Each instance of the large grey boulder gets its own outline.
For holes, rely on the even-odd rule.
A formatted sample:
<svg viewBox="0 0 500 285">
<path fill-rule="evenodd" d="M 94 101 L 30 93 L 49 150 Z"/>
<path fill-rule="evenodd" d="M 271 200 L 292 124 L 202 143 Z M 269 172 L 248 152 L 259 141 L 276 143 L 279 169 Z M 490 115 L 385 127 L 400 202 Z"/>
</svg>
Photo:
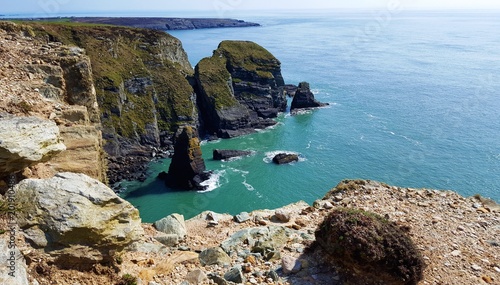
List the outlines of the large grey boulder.
<svg viewBox="0 0 500 285">
<path fill-rule="evenodd" d="M 111 256 L 113 252 L 121 249 L 139 239 L 143 233 L 138 210 L 128 202 L 119 197 L 109 188 L 100 182 L 82 174 L 66 173 L 59 173 L 54 178 L 44 180 L 34 179 L 23 180 L 14 188 L 17 202 L 20 208 L 18 222 L 26 237 L 35 247 L 44 248 L 45 251 L 58 258 L 64 266 L 88 264 L 107 261 Z"/>
<path fill-rule="evenodd" d="M 26 263 L 24 257 L 16 247 L 9 247 L 9 242 L 7 239 L 11 235 L 5 234 L 0 237 L 0 259 L 2 263 L 2 266 L 0 266 L 0 284 L 19 285 L 29 285 L 27 274 Z"/>
<path fill-rule="evenodd" d="M 184 239 L 187 234 L 187 229 L 185 223 L 184 216 L 179 214 L 172 214 L 160 220 L 159 220 L 154 223 L 154 227 L 159 231 L 168 235 L 177 235 L 180 240 Z"/>
<path fill-rule="evenodd" d="M 17 117 L 3 113 L 0 116 L 0 176 L 4 176 L 8 174 L 17 172 L 40 162 L 45 162 L 57 154 L 66 149 L 65 145 L 61 142 L 59 134 L 59 129 L 53 121 L 45 120 L 35 117 Z"/>
</svg>

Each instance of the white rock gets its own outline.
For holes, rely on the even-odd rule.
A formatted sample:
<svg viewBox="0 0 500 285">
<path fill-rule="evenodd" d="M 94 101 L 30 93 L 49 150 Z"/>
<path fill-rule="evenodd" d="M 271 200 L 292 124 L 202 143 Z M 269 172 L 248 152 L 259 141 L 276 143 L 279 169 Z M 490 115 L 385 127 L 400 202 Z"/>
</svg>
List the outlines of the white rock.
<svg viewBox="0 0 500 285">
<path fill-rule="evenodd" d="M 57 154 L 66 149 L 65 145 L 60 141 L 59 129 L 53 121 L 45 120 L 34 117 L 16 117 L 4 114 L 0 114 L 0 174 L 7 174 L 20 171 L 25 168 L 41 162 L 45 162 Z"/>
</svg>

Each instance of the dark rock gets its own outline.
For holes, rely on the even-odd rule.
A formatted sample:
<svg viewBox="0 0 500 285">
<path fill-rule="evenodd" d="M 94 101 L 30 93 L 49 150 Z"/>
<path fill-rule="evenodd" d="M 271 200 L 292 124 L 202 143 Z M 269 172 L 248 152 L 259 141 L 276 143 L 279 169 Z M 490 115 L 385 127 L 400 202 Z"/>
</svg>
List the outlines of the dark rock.
<svg viewBox="0 0 500 285">
<path fill-rule="evenodd" d="M 273 162 L 276 164 L 286 164 L 294 162 L 296 162 L 300 159 L 299 158 L 297 154 L 285 153 L 279 153 L 281 154 L 277 154 L 273 159 Z"/>
<path fill-rule="evenodd" d="M 195 130 L 191 126 L 186 126 L 181 130 L 179 135 L 177 136 L 174 148 L 174 155 L 167 174 L 160 174 L 165 180 L 168 187 L 187 190 L 203 190 L 207 187 L 200 184 L 210 178 L 210 172 L 206 171 L 205 163 L 203 159 L 199 140 Z"/>
<path fill-rule="evenodd" d="M 423 272 L 425 264 L 421 254 L 408 235 L 395 224 L 376 214 L 353 209 L 337 209 L 330 213 L 319 227 L 315 234 L 317 243 L 327 254 L 334 266 L 343 270 L 346 277 L 346 284 L 360 284 L 373 285 L 377 284 L 398 285 L 416 285 L 423 277 Z"/>
<path fill-rule="evenodd" d="M 314 98 L 314 94 L 310 91 L 310 88 L 309 83 L 305 82 L 301 82 L 298 87 L 298 88 L 295 93 L 291 106 L 291 110 L 297 109 L 310 108 L 320 107 L 328 105 L 327 103 L 322 103 L 318 101 Z"/>
<path fill-rule="evenodd" d="M 240 284 L 240 283 L 244 283 L 246 280 L 243 274 L 241 267 L 234 267 L 225 274 L 224 275 L 224 279 L 230 282 L 234 282 Z"/>
<path fill-rule="evenodd" d="M 290 97 L 294 97 L 296 92 L 298 88 L 298 86 L 291 84 L 286 84 L 284 87 L 285 94 Z"/>
<path fill-rule="evenodd" d="M 245 156 L 252 154 L 252 152 L 250 151 L 230 150 L 222 150 L 216 149 L 214 150 L 213 151 L 213 159 L 216 160 L 226 160 L 232 158 L 238 157 Z"/>
</svg>

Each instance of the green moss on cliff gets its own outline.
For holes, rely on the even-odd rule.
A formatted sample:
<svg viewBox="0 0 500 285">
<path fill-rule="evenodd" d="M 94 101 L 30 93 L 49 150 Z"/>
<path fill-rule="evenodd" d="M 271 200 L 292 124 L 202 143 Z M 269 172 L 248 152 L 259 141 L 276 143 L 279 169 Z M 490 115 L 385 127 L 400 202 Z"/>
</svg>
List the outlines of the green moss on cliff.
<svg viewBox="0 0 500 285">
<path fill-rule="evenodd" d="M 274 69 L 279 68 L 280 64 L 279 60 L 274 57 L 271 53 L 261 46 L 253 42 L 247 41 L 222 41 L 219 45 L 215 53 L 220 54 L 227 58 L 231 67 L 236 68 L 241 68 L 251 72 L 255 72 L 259 77 L 266 78 L 273 78 L 273 75 L 270 71 Z"/>
<path fill-rule="evenodd" d="M 204 91 L 218 110 L 222 109 L 224 107 L 229 107 L 238 103 L 231 91 L 231 76 L 226 67 L 226 59 L 215 55 L 209 58 L 205 58 L 200 61 L 196 67 L 196 71 L 199 80 Z"/>
<path fill-rule="evenodd" d="M 154 122 L 155 114 L 158 115 L 158 124 L 160 131 L 174 132 L 179 124 L 179 117 L 185 123 L 192 123 L 194 106 L 190 98 L 194 92 L 184 75 L 193 73 L 183 65 L 169 60 L 169 56 L 165 54 L 173 51 L 179 44 L 178 40 L 163 32 L 148 30 L 99 25 L 62 22 L 50 23 L 29 22 L 25 24 L 31 26 L 36 36 L 44 40 L 61 42 L 67 45 L 74 45 L 84 48 L 91 60 L 96 91 L 104 127 L 113 128 L 122 136 L 135 139 L 139 135 L 144 134 L 146 125 Z M 145 89 L 145 94 L 134 94 L 122 87 L 124 83 L 135 78 L 146 78 L 153 83 Z M 127 100 L 119 99 L 125 96 Z"/>
</svg>

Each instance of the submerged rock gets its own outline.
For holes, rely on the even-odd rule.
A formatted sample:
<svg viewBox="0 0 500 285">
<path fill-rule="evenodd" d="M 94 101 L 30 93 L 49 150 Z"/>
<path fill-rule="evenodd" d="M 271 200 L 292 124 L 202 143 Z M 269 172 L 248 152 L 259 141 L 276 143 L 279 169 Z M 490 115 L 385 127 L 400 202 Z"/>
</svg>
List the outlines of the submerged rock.
<svg viewBox="0 0 500 285">
<path fill-rule="evenodd" d="M 222 150 L 216 149 L 214 150 L 213 151 L 213 159 L 216 160 L 226 160 L 232 158 L 238 157 L 245 156 L 252 154 L 252 152 L 251 151 L 231 150 Z"/>
<path fill-rule="evenodd" d="M 26 237 L 35 247 L 43 247 L 45 251 L 57 258 L 57 263 L 64 268 L 74 268 L 90 267 L 96 263 L 109 261 L 113 251 L 118 251 L 130 244 L 140 239 L 144 232 L 142 228 L 138 210 L 129 203 L 116 195 L 112 190 L 102 183 L 83 174 L 65 173 L 60 173 L 50 179 L 25 179 L 15 186 L 16 200 L 22 210 L 18 212 L 18 222 Z"/>
<path fill-rule="evenodd" d="M 309 83 L 305 82 L 301 82 L 298 87 L 298 88 L 295 93 L 294 97 L 291 104 L 291 110 L 298 109 L 311 108 L 320 107 L 328 105 L 327 103 L 322 103 L 318 101 L 314 98 L 314 94 L 311 92 L 310 88 Z"/>
<path fill-rule="evenodd" d="M 274 157 L 272 161 L 276 164 L 286 164 L 294 162 L 296 162 L 300 159 L 299 158 L 297 154 L 285 153 L 280 153 L 275 156 Z"/>
<path fill-rule="evenodd" d="M 167 186 L 178 189 L 191 190 L 202 190 L 206 189 L 206 186 L 201 185 L 203 181 L 208 180 L 211 173 L 206 171 L 206 167 L 203 159 L 199 140 L 196 131 L 191 126 L 186 126 L 181 130 L 179 135 L 177 136 L 174 148 L 174 154 L 167 174 L 161 172 L 158 178 L 165 179 Z"/>
<path fill-rule="evenodd" d="M 25 168 L 41 162 L 45 162 L 66 149 L 65 145 L 61 142 L 59 129 L 54 122 L 34 117 L 16 117 L 5 114 L 0 114 L 0 177 L 23 170 Z"/>
</svg>

